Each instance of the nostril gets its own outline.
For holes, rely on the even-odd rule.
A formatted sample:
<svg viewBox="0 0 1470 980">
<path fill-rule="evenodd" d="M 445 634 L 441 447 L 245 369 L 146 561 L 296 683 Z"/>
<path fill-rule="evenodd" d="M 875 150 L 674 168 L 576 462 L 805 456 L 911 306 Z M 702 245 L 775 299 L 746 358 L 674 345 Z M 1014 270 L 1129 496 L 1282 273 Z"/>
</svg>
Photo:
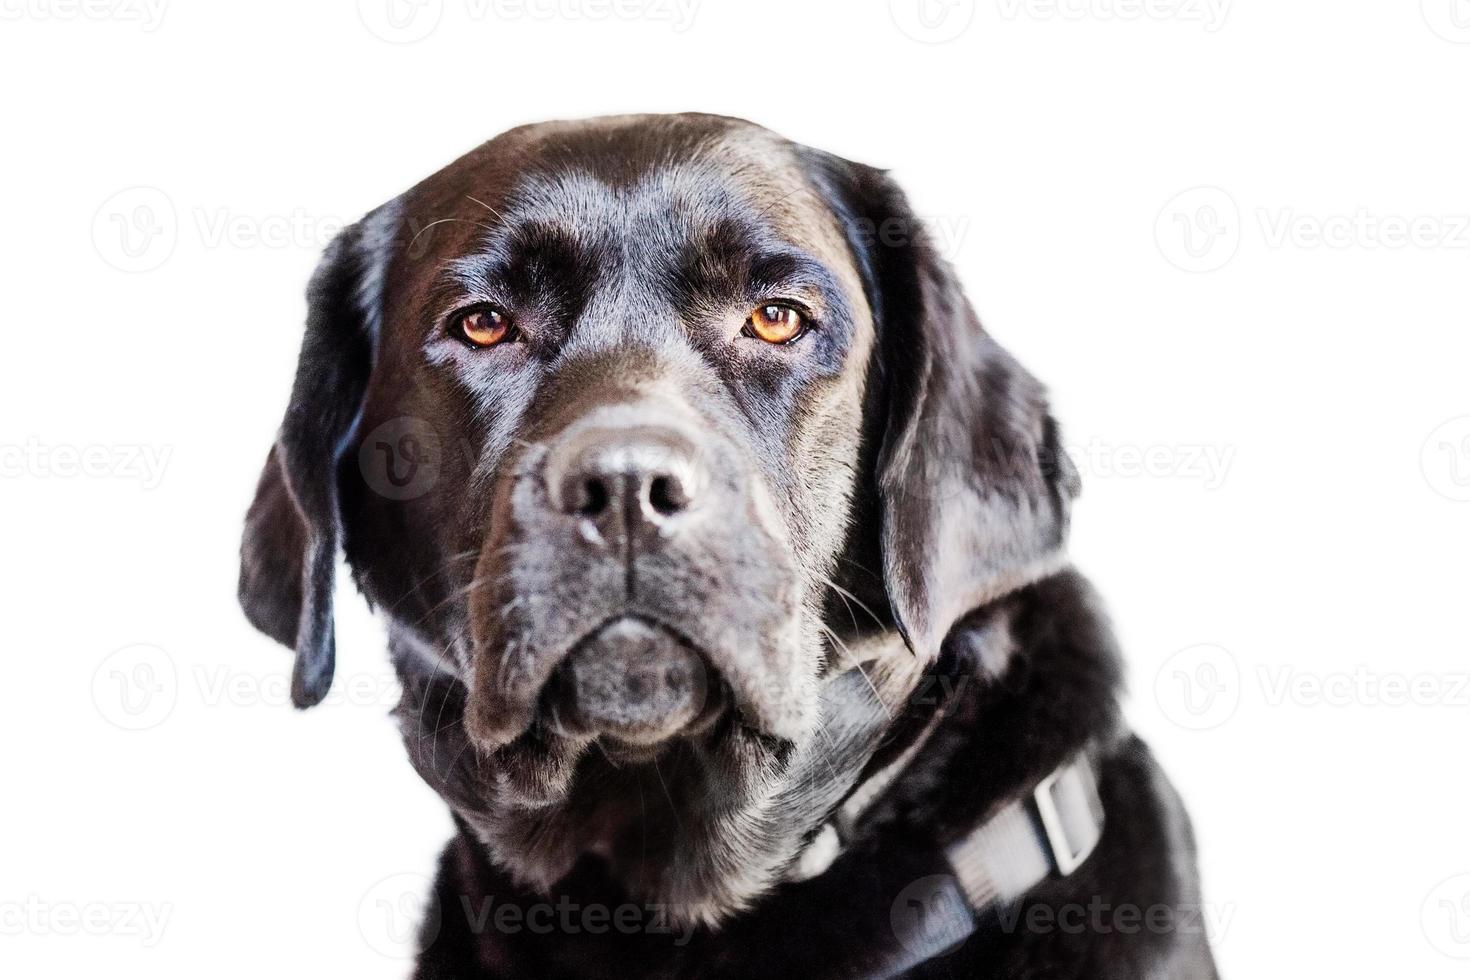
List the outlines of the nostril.
<svg viewBox="0 0 1470 980">
<path fill-rule="evenodd" d="M 603 512 L 607 507 L 610 499 L 610 495 L 604 482 L 597 478 L 586 478 L 579 484 L 574 509 L 578 514 L 588 517 L 595 517 Z"/>
<path fill-rule="evenodd" d="M 677 480 L 668 476 L 657 476 L 652 480 L 649 490 L 649 503 L 658 514 L 665 516 L 670 516 L 684 509 L 688 502 L 687 496 L 684 492 L 682 484 Z"/>
</svg>

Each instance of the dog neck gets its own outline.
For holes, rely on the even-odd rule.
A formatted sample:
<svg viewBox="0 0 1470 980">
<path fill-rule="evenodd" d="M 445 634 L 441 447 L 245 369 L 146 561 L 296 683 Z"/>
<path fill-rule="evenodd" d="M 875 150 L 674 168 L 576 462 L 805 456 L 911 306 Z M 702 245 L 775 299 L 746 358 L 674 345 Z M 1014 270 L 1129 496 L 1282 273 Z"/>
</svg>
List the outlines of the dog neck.
<svg viewBox="0 0 1470 980">
<path fill-rule="evenodd" d="M 701 865 L 724 877 L 699 887 L 727 888 L 736 912 L 710 918 L 684 915 L 667 892 L 628 889 L 624 880 L 594 854 L 584 852 L 564 874 L 549 882 L 531 882 L 495 867 L 497 842 L 487 840 L 474 826 L 473 808 L 484 804 L 472 791 L 456 802 L 454 781 L 431 781 L 453 803 L 477 855 L 452 888 L 544 903 L 550 895 L 580 905 L 632 903 L 656 910 L 672 934 L 688 936 L 693 947 L 774 927 L 797 907 L 804 917 L 822 914 L 810 906 L 831 902 L 836 908 L 872 892 L 884 915 L 874 919 L 891 947 L 893 933 L 886 916 L 895 895 L 908 885 L 951 869 L 945 853 L 1003 805 L 1028 796 L 1039 782 L 1091 745 L 1101 754 L 1123 733 L 1113 693 L 1118 683 L 1118 663 L 1105 625 L 1095 612 L 1084 583 L 1067 572 L 974 613 L 951 634 L 943 654 L 932 666 L 882 636 L 876 646 L 849 644 L 855 665 L 834 672 L 824 686 L 824 697 L 844 708 L 828 717 L 821 749 L 790 759 L 796 775 L 761 800 L 738 863 L 722 866 L 718 859 L 729 842 L 717 832 L 700 855 Z M 846 825 L 841 856 L 826 866 L 805 854 L 854 797 L 870 797 Z M 662 881 L 679 880 L 680 867 L 665 867 Z M 474 941 L 516 942 L 504 936 L 476 936 Z M 453 743 L 419 751 L 457 752 Z"/>
</svg>

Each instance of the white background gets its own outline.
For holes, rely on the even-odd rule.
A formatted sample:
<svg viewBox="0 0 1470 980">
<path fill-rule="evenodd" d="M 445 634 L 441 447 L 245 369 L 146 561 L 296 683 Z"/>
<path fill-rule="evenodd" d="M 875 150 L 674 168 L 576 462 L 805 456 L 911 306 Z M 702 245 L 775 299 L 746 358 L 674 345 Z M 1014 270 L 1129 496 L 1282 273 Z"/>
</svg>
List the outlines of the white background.
<svg viewBox="0 0 1470 980">
<path fill-rule="evenodd" d="M 403 976 L 408 920 L 450 826 L 444 807 L 410 770 L 387 712 L 395 697 L 378 626 L 342 581 L 337 688 L 329 705 L 304 715 L 286 706 L 287 653 L 249 629 L 233 602 L 240 520 L 286 400 L 301 330 L 303 285 L 331 232 L 505 127 L 525 121 L 617 111 L 698 109 L 747 116 L 801 141 L 892 169 L 943 239 L 988 327 L 1048 384 L 1086 484 L 1074 520 L 1074 556 L 1107 597 L 1130 661 L 1130 713 L 1187 799 L 1199 833 L 1208 914 L 1225 976 L 1464 977 L 1470 957 L 1470 870 L 1465 753 L 1470 726 L 1466 624 L 1470 522 L 1470 183 L 1470 4 L 1463 0 L 1027 0 L 880 0 L 798 4 L 773 0 L 630 0 L 600 20 L 562 0 L 515 5 L 424 0 L 393 27 L 386 0 L 333 4 L 0 0 L 0 76 L 6 92 L 0 210 L 5 336 L 0 363 L 0 583 L 6 634 L 0 713 L 5 759 L 0 820 L 0 972 L 9 977 Z"/>
</svg>

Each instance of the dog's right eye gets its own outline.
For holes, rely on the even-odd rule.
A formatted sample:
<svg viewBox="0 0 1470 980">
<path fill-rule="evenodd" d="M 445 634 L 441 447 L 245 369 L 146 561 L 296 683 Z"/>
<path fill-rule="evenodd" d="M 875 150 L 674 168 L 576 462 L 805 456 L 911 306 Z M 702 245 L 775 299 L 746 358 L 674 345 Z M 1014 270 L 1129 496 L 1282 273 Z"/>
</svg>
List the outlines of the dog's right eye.
<svg viewBox="0 0 1470 980">
<path fill-rule="evenodd" d="M 790 344 L 805 334 L 809 326 L 806 316 L 794 307 L 783 303 L 767 303 L 756 308 L 750 315 L 743 333 L 774 345 Z"/>
<path fill-rule="evenodd" d="M 450 321 L 449 334 L 472 348 L 481 349 L 491 347 L 514 337 L 514 327 L 508 315 L 492 307 L 480 307 L 456 314 Z"/>
</svg>

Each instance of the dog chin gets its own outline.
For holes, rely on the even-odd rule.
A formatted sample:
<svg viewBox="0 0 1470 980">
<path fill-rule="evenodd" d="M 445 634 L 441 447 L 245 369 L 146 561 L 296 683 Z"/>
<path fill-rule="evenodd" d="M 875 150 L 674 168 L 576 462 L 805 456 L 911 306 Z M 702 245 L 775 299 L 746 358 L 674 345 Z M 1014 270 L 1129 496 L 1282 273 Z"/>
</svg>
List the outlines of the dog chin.
<svg viewBox="0 0 1470 980">
<path fill-rule="evenodd" d="M 648 740 L 630 739 L 582 728 L 552 708 L 542 710 L 529 730 L 484 758 L 494 781 L 499 805 L 512 809 L 537 811 L 572 802 L 575 791 L 590 791 L 608 785 L 610 772 L 628 776 L 646 775 L 656 780 L 663 777 L 660 765 L 698 764 L 700 783 L 718 777 L 727 786 L 741 786 L 737 772 L 758 763 L 764 764 L 789 756 L 791 741 L 759 731 L 725 693 L 714 692 L 695 716 L 671 735 Z M 555 691 L 548 691 L 542 698 L 544 705 L 554 699 Z M 687 788 L 710 796 L 703 786 Z M 584 807 L 597 801 L 577 799 Z"/>
<path fill-rule="evenodd" d="M 571 738 L 537 729 L 484 760 L 494 775 L 483 805 L 461 812 L 494 859 L 522 883 L 548 894 L 584 855 L 601 858 L 607 873 L 633 900 L 659 903 L 680 926 L 713 925 L 747 905 L 769 882 L 758 875 L 747 881 L 727 871 L 745 862 L 731 850 L 755 825 L 751 817 L 778 784 L 797 747 L 741 726 L 735 714 L 727 712 L 707 730 L 652 746 L 622 746 L 604 739 Z"/>
</svg>

